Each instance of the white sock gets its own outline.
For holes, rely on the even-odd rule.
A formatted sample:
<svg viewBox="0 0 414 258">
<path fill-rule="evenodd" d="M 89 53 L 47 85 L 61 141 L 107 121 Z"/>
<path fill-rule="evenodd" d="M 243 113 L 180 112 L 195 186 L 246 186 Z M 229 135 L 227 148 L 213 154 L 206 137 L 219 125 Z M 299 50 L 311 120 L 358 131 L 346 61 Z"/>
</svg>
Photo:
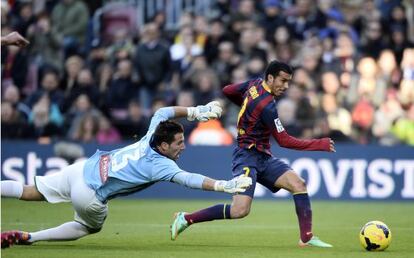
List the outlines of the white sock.
<svg viewBox="0 0 414 258">
<path fill-rule="evenodd" d="M 18 199 L 22 196 L 23 192 L 23 184 L 17 181 L 7 180 L 3 181 L 1 181 L 1 196 L 4 197 L 11 197 L 18 198 Z"/>
<path fill-rule="evenodd" d="M 57 227 L 31 233 L 30 232 L 30 236 L 29 242 L 44 241 L 66 241 L 75 240 L 79 238 L 83 237 L 89 234 L 87 228 L 83 225 L 75 221 L 71 221 L 63 224 Z"/>
</svg>

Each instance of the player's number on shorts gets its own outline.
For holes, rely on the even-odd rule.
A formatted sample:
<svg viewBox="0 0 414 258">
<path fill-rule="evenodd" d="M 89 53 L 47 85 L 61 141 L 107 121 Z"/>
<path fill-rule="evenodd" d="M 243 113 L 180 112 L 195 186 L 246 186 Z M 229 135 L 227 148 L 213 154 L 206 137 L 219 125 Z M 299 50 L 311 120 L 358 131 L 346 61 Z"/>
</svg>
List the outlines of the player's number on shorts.
<svg viewBox="0 0 414 258">
<path fill-rule="evenodd" d="M 141 153 L 140 146 L 139 142 L 136 143 L 128 146 L 116 152 L 112 157 L 112 172 L 116 172 L 124 168 L 128 163 L 131 160 L 135 161 L 141 158 Z"/>
<path fill-rule="evenodd" d="M 250 168 L 248 167 L 243 167 L 243 171 L 246 172 L 244 174 L 245 176 L 249 176 L 250 172 Z"/>
</svg>

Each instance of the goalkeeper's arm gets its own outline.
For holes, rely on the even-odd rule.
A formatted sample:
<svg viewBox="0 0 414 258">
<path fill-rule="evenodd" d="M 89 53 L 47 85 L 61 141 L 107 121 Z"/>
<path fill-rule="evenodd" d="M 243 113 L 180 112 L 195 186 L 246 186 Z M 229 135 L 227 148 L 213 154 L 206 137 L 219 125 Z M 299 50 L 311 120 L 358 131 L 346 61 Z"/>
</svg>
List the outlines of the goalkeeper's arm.
<svg viewBox="0 0 414 258">
<path fill-rule="evenodd" d="M 237 193 L 244 192 L 247 188 L 251 186 L 252 182 L 251 178 L 243 175 L 232 179 L 228 181 L 222 180 L 216 180 L 205 176 L 200 174 L 186 172 L 184 171 L 178 173 L 170 180 L 178 184 L 183 185 L 187 187 L 196 189 L 200 189 L 208 191 L 224 192 L 231 193 Z"/>
</svg>

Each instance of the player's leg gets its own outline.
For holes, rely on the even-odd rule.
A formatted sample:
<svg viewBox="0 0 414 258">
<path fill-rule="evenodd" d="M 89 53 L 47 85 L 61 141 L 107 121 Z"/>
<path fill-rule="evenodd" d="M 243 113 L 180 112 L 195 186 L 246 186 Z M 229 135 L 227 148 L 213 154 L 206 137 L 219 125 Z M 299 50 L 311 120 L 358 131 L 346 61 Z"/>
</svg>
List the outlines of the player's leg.
<svg viewBox="0 0 414 258">
<path fill-rule="evenodd" d="M 192 224 L 215 220 L 243 218 L 249 214 L 254 192 L 257 175 L 255 167 L 249 167 L 249 164 L 255 164 L 256 156 L 251 151 L 242 149 L 236 149 L 233 158 L 233 178 L 244 174 L 252 178 L 252 185 L 245 192 L 234 195 L 232 204 L 219 204 L 191 213 L 179 212 L 175 214 L 175 219 L 170 227 L 171 235 L 171 239 L 175 240 L 179 234 Z"/>
<path fill-rule="evenodd" d="M 307 189 L 304 180 L 291 170 L 288 170 L 281 176 L 275 181 L 275 187 L 282 188 L 292 193 L 295 205 L 296 213 L 298 218 L 300 230 L 300 237 L 303 242 L 309 241 L 313 237 L 312 230 L 312 211 L 309 197 L 307 193 Z"/>
<path fill-rule="evenodd" d="M 1 196 L 3 197 L 16 198 L 21 200 L 32 201 L 41 201 L 45 200 L 45 199 L 42 194 L 38 191 L 36 187 L 32 185 L 24 185 L 18 181 L 6 180 L 5 181 L 1 181 Z"/>
<path fill-rule="evenodd" d="M 275 181 L 274 186 L 277 188 L 282 188 L 292 193 L 295 205 L 296 212 L 298 219 L 300 231 L 300 238 L 299 245 L 303 246 L 333 247 L 331 245 L 323 242 L 313 235 L 312 230 L 312 212 L 310 200 L 307 191 L 306 185 L 304 180 L 296 174 L 293 170 L 290 169 L 285 172 Z"/>
<path fill-rule="evenodd" d="M 68 222 L 56 227 L 30 233 L 19 231 L 6 232 L 2 233 L 2 244 L 7 242 L 10 244 L 30 244 L 39 241 L 64 241 L 75 240 L 79 238 L 99 231 L 106 216 L 106 205 L 100 203 L 96 204 L 95 192 L 86 185 L 83 180 L 83 170 L 84 162 L 79 162 L 67 167 L 60 172 L 49 176 L 35 178 L 38 191 L 44 196 L 47 201 L 52 203 L 73 201 L 76 212 L 75 221 Z M 95 218 L 89 219 L 87 216 L 92 208 L 92 216 L 99 212 Z M 103 221 L 98 223 L 90 222 L 97 220 Z"/>
</svg>

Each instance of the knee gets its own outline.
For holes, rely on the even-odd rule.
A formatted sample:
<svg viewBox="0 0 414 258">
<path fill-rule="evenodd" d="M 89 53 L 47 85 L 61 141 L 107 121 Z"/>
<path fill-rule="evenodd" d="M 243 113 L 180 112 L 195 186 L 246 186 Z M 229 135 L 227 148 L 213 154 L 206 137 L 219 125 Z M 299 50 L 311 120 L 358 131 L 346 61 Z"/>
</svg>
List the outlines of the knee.
<svg viewBox="0 0 414 258">
<path fill-rule="evenodd" d="M 87 230 L 89 234 L 94 234 L 100 232 L 102 229 L 102 227 L 98 228 L 93 228 L 87 227 Z"/>
<path fill-rule="evenodd" d="M 300 177 L 297 177 L 297 178 L 291 181 L 291 188 L 293 193 L 300 192 L 305 192 L 307 191 L 306 184 L 304 179 Z"/>
<path fill-rule="evenodd" d="M 246 217 L 250 212 L 250 206 L 246 205 L 232 205 L 231 210 L 231 218 L 233 219 L 237 219 Z"/>
</svg>

